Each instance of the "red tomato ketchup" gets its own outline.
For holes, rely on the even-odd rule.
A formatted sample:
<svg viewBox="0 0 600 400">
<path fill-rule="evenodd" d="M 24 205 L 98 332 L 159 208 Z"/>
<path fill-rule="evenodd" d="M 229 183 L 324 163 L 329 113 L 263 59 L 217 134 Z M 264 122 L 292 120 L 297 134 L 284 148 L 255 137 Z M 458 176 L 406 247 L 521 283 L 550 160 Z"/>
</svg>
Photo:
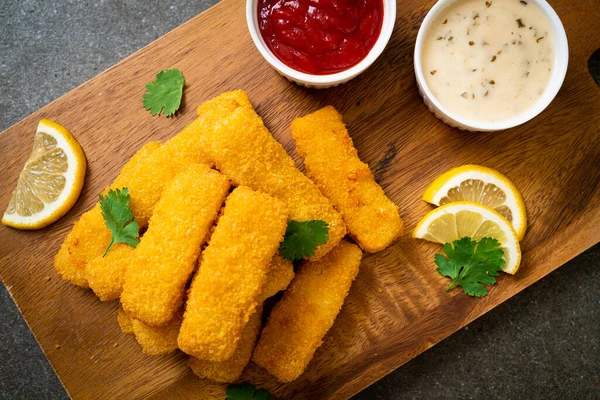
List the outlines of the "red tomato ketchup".
<svg viewBox="0 0 600 400">
<path fill-rule="evenodd" d="M 383 0 L 258 0 L 259 28 L 264 41 L 276 57 L 286 65 L 298 71 L 318 75 L 333 74 L 350 68 L 365 58 L 376 42 L 381 31 L 383 19 Z"/>
</svg>

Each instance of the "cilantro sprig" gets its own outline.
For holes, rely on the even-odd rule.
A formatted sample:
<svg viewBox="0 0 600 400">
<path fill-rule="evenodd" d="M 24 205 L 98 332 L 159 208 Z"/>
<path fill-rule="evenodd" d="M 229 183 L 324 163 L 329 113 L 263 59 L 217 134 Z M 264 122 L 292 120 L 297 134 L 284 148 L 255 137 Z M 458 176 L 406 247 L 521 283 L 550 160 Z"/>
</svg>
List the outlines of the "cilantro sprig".
<svg viewBox="0 0 600 400">
<path fill-rule="evenodd" d="M 483 238 L 479 241 L 472 240 L 470 237 L 464 237 L 451 243 L 446 243 L 443 247 L 443 251 L 447 257 L 441 254 L 435 254 L 435 263 L 438 265 L 437 272 L 452 279 L 451 284 L 446 288 L 446 292 L 457 286 L 461 286 L 466 294 L 470 296 L 482 297 L 488 294 L 488 290 L 484 285 L 492 285 L 496 283 L 496 279 L 505 264 L 503 257 L 504 253 L 500 247 L 500 243 L 496 239 L 490 238 Z"/>
<path fill-rule="evenodd" d="M 162 113 L 167 117 L 171 116 L 180 108 L 184 84 L 184 76 L 180 70 L 175 68 L 162 71 L 157 74 L 154 80 L 146 85 L 146 92 L 143 96 L 143 107 L 154 116 Z"/>
<path fill-rule="evenodd" d="M 139 226 L 135 219 L 132 211 L 130 207 L 130 196 L 127 188 L 121 188 L 123 189 L 109 190 L 106 196 L 99 194 L 101 212 L 106 224 L 112 235 L 110 243 L 103 256 L 104 257 L 115 243 L 124 243 L 132 247 L 136 247 L 139 243 Z"/>
<path fill-rule="evenodd" d="M 275 400 L 270 393 L 264 389 L 257 389 L 254 385 L 247 383 L 241 383 L 243 384 L 229 386 L 226 391 L 227 397 L 225 400 Z"/>
<path fill-rule="evenodd" d="M 280 245 L 279 249 L 281 256 L 287 260 L 294 262 L 306 258 L 310 258 L 316 250 L 318 245 L 327 243 L 328 237 L 328 225 L 325 221 L 319 220 L 300 221 L 291 220 L 288 224 L 283 241 Z"/>
</svg>

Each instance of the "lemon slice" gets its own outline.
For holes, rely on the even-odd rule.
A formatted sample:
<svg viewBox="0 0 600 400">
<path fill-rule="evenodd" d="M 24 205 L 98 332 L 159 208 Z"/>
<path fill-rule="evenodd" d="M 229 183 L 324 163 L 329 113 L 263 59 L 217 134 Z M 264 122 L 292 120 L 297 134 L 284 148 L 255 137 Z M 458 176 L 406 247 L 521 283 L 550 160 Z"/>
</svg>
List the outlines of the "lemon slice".
<svg viewBox="0 0 600 400">
<path fill-rule="evenodd" d="M 519 241 L 513 226 L 501 215 L 491 208 L 474 202 L 462 201 L 446 204 L 429 212 L 419 223 L 413 233 L 413 237 L 443 244 L 468 236 L 475 240 L 479 240 L 485 237 L 490 237 L 499 241 L 504 252 L 505 265 L 503 271 L 513 275 L 519 268 L 521 257 Z"/>
<path fill-rule="evenodd" d="M 37 229 L 42 228 L 57 220 L 70 210 L 80 195 L 83 186 L 86 170 L 86 161 L 83 151 L 78 143 L 67 129 L 49 120 L 43 119 L 39 122 L 35 136 L 33 150 L 20 175 L 15 189 L 2 219 L 2 224 L 19 229 Z"/>
<path fill-rule="evenodd" d="M 524 237 L 527 226 L 526 209 L 521 194 L 513 183 L 505 176 L 493 169 L 476 165 L 464 165 L 446 172 L 437 178 L 426 190 L 423 196 L 423 200 L 438 206 L 457 201 L 471 201 L 483 204 L 492 208 L 512 223 L 520 241 Z"/>
</svg>

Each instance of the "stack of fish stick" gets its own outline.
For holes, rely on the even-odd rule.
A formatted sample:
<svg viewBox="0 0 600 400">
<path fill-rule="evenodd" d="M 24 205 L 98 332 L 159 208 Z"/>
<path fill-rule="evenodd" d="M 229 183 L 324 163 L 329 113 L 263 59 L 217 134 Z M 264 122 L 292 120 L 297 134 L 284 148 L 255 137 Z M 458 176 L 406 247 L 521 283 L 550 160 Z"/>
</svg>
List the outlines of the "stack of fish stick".
<svg viewBox="0 0 600 400">
<path fill-rule="evenodd" d="M 140 228 L 145 229 L 165 186 L 178 172 L 192 164 L 204 164 L 212 166 L 212 162 L 202 149 L 203 143 L 198 141 L 200 131 L 209 131 L 220 124 L 226 116 L 237 108 L 242 107 L 252 108 L 247 96 L 240 91 L 226 93 L 208 102 L 196 120 L 179 133 L 162 145 L 158 143 L 150 143 L 144 146 L 124 167 L 121 173 L 107 190 L 127 187 L 131 196 L 131 207 Z M 110 232 L 106 227 L 98 203 L 90 212 L 84 213 L 65 240 L 55 259 L 55 268 L 63 278 L 86 289 L 89 285 L 86 275 L 87 265 L 95 258 L 102 256 L 110 241 Z M 124 271 L 117 270 L 112 273 L 119 275 Z"/>
<path fill-rule="evenodd" d="M 325 197 L 314 183 L 297 169 L 292 159 L 266 128 L 261 119 L 252 108 L 239 107 L 230 114 L 214 129 L 200 132 L 197 139 L 208 156 L 216 164 L 216 168 L 230 178 L 235 185 L 243 185 L 271 195 L 284 202 L 289 209 L 290 219 L 298 221 L 313 220 L 324 220 L 329 226 L 328 242 L 319 247 L 312 258 L 318 259 L 334 248 L 346 233 L 346 227 L 341 216 L 332 206 L 330 201 Z M 206 105 L 201 105 L 198 110 L 199 116 L 205 112 Z"/>
<path fill-rule="evenodd" d="M 266 194 L 254 191 L 241 185 L 234 190 L 228 198 L 222 214 L 213 233 L 209 244 L 202 254 L 198 273 L 194 277 L 188 296 L 183 322 L 178 339 L 179 349 L 202 360 L 215 361 L 225 361 L 233 355 L 247 322 L 260 304 L 259 300 L 269 272 L 270 263 L 283 239 L 288 220 L 288 211 L 284 203 Z"/>
<path fill-rule="evenodd" d="M 55 268 L 63 278 L 82 288 L 89 288 L 103 301 L 120 300 L 117 321 L 123 332 L 134 336 L 145 354 L 157 356 L 180 350 L 189 355 L 189 366 L 198 377 L 226 383 L 237 381 L 251 359 L 282 382 L 294 381 L 303 373 L 338 315 L 361 263 L 362 251 L 377 252 L 391 245 L 402 233 L 403 228 L 397 207 L 377 184 L 368 166 L 360 160 L 340 115 L 332 106 L 293 121 L 292 131 L 299 155 L 304 159 L 307 175 L 297 169 L 292 159 L 262 123 L 245 92 L 238 90 L 224 93 L 202 104 L 197 110 L 198 117 L 182 131 L 164 143 L 152 142 L 145 145 L 125 164 L 120 174 L 106 190 L 129 188 L 131 210 L 142 234 L 137 248 L 119 242 L 104 254 L 112 238 L 97 204 L 82 215 L 66 238 L 55 259 Z M 278 253 L 290 220 L 300 221 L 321 220 L 328 225 L 328 242 L 319 245 L 313 255 L 295 267 Z M 263 315 L 263 301 L 283 291 L 283 295 L 268 316 Z M 343 238 L 348 234 L 358 246 Z M 263 330 L 263 317 L 268 319 Z"/>
<path fill-rule="evenodd" d="M 65 280 L 69 280 L 74 284 L 84 288 L 90 287 L 85 274 L 86 265 L 95 258 L 102 256 L 111 239 L 111 234 L 105 223 L 101 214 L 100 205 L 96 204 L 92 210 L 84 213 L 67 236 L 54 260 L 54 264 L 57 271 Z M 110 186 L 106 189 L 105 194 L 110 189 L 125 187 L 125 183 L 135 176 L 141 165 L 145 163 L 151 154 L 162 145 L 157 142 L 151 142 L 142 147 L 123 168 L 120 174 Z"/>
</svg>

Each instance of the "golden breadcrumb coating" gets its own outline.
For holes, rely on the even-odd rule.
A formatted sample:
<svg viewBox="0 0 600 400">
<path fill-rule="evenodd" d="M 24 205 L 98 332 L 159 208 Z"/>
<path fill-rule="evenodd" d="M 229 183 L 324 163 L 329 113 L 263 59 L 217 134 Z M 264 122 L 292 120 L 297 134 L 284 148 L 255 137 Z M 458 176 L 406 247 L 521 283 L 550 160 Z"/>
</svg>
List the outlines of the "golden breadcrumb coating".
<svg viewBox="0 0 600 400">
<path fill-rule="evenodd" d="M 242 105 L 252 107 L 243 92 L 244 96 L 240 96 L 239 92 L 227 92 L 207 102 L 206 106 L 200 106 L 203 111 L 199 113 L 199 117 L 179 133 L 170 139 L 157 151 L 153 153 L 146 163 L 146 168 L 142 169 L 137 176 L 133 176 L 131 180 L 124 185 L 128 187 L 131 195 L 131 205 L 134 215 L 140 226 L 145 226 L 151 215 L 165 185 L 178 173 L 191 164 L 204 164 L 212 166 L 213 162 L 203 149 L 202 132 L 214 130 L 226 116 Z"/>
<path fill-rule="evenodd" d="M 110 301 L 118 299 L 121 295 L 125 270 L 135 249 L 123 243 L 118 243 L 113 246 L 105 256 L 99 256 L 90 261 L 85 268 L 85 276 L 88 282 L 89 286 L 99 298 L 102 301 Z"/>
<path fill-rule="evenodd" d="M 207 129 L 202 131 L 198 138 L 207 154 L 215 163 L 217 168 L 231 179 L 237 185 L 244 185 L 256 190 L 272 195 L 287 204 L 291 219 L 299 221 L 312 220 L 323 220 L 329 224 L 329 234 L 327 243 L 319 247 L 312 258 L 317 259 L 333 248 L 346 233 L 346 228 L 341 216 L 332 206 L 328 199 L 321 193 L 314 183 L 298 170 L 293 161 L 281 144 L 274 139 L 254 110 L 246 107 L 238 107 L 211 130 Z M 210 106 L 210 102 L 206 102 L 200 109 Z"/>
<path fill-rule="evenodd" d="M 131 196 L 131 206 L 136 220 L 141 228 L 145 228 L 164 187 L 174 176 L 188 165 L 200 163 L 212 165 L 212 162 L 202 150 L 202 143 L 198 140 L 200 131 L 213 129 L 219 121 L 240 106 L 253 108 L 243 90 L 225 93 L 209 102 L 202 109 L 197 119 L 163 145 L 157 142 L 148 143 L 138 151 L 124 167 L 120 174 L 109 188 L 113 189 L 127 187 Z M 110 241 L 111 233 L 105 225 L 98 204 L 92 210 L 82 216 L 67 237 L 55 259 L 55 268 L 63 278 L 87 289 L 88 285 L 84 275 L 84 268 L 91 260 L 103 254 Z"/>
<path fill-rule="evenodd" d="M 120 327 L 123 333 L 130 334 L 134 334 L 137 341 L 142 347 L 142 352 L 149 355 L 161 355 L 168 354 L 177 349 L 177 336 L 179 332 L 183 314 L 183 309 L 180 310 L 173 319 L 166 324 L 160 327 L 154 327 L 132 318 L 119 306 L 117 318 Z"/>
<path fill-rule="evenodd" d="M 227 383 L 233 382 L 238 379 L 249 362 L 252 355 L 261 326 L 262 306 L 251 316 L 243 331 L 241 338 L 233 354 L 229 359 L 220 362 L 201 360 L 191 356 L 188 361 L 188 365 L 196 375 L 202 378 L 206 378 L 216 382 Z"/>
<path fill-rule="evenodd" d="M 360 160 L 340 114 L 331 105 L 306 116 L 295 119 L 291 126 L 293 138 L 296 143 L 297 153 L 303 158 L 307 176 L 315 182 L 321 191 L 341 214 L 347 226 L 350 236 L 366 251 L 371 253 L 383 250 L 403 233 L 403 223 L 398 212 L 398 208 L 386 195 L 376 182 L 368 166 Z"/>
<path fill-rule="evenodd" d="M 146 226 L 155 206 L 158 201 L 165 186 L 174 176 L 191 164 L 204 164 L 212 166 L 213 162 L 203 150 L 203 143 L 200 139 L 200 133 L 206 130 L 211 131 L 228 115 L 238 107 L 242 105 L 252 107 L 243 92 L 243 96 L 236 92 L 227 92 L 209 101 L 207 106 L 199 113 L 199 117 L 173 137 L 165 142 L 160 148 L 145 159 L 142 167 L 133 174 L 128 175 L 119 183 L 124 187 L 128 187 L 131 197 L 131 207 L 137 222 L 142 227 Z M 239 99 L 239 102 L 232 99 Z"/>
<path fill-rule="evenodd" d="M 262 305 L 258 311 L 251 316 L 242 333 L 241 338 L 233 354 L 229 359 L 220 362 L 214 361 L 201 360 L 191 356 L 189 360 L 189 365 L 195 374 L 202 378 L 206 378 L 218 382 L 229 383 L 238 379 L 249 362 L 253 352 L 261 326 Z M 271 261 L 270 269 L 265 283 L 259 297 L 259 303 L 276 294 L 280 291 L 285 290 L 293 278 L 294 274 L 292 263 L 284 259 L 280 255 L 275 255 Z"/>
<path fill-rule="evenodd" d="M 154 326 L 160 326 L 171 320 L 182 304 L 186 284 L 191 274 L 209 229 L 217 217 L 220 209 L 229 189 L 229 182 L 227 177 L 203 165 L 194 165 L 188 167 L 169 182 L 155 208 L 147 230 L 133 254 L 130 264 L 126 269 L 121 300 L 124 310 L 132 317 Z"/>
<path fill-rule="evenodd" d="M 284 259 L 279 254 L 275 254 L 271 261 L 266 282 L 262 288 L 259 303 L 275 295 L 280 291 L 286 290 L 295 275 L 293 265 L 291 262 Z"/>
<path fill-rule="evenodd" d="M 166 185 L 179 173 L 192 164 L 203 164 L 210 165 L 209 160 L 199 148 L 192 145 L 187 141 L 182 139 L 196 134 L 203 129 L 203 118 L 198 118 L 185 128 L 178 134 L 169 140 L 160 148 L 149 156 L 135 174 L 130 175 L 127 180 L 122 182 L 122 186 L 128 188 L 131 198 L 130 205 L 136 220 L 141 228 L 147 226 L 154 209 Z"/>
<path fill-rule="evenodd" d="M 138 342 L 143 348 L 143 353 L 151 355 L 158 355 L 170 353 L 177 348 L 177 340 L 183 316 L 183 308 L 177 313 L 174 319 L 160 327 L 154 327 L 139 320 L 132 319 L 120 306 L 117 317 L 119 325 L 124 333 L 134 333 Z M 236 380 L 245 366 L 249 362 L 260 327 L 261 320 L 259 316 L 253 315 L 244 330 L 240 341 L 231 359 L 221 363 L 205 361 L 199 364 L 198 371 L 206 370 L 206 377 L 217 381 L 215 377 L 222 376 L 221 381 L 237 373 Z M 294 275 L 293 264 L 277 255 L 272 259 L 267 281 L 263 287 L 260 297 L 261 301 L 274 295 L 278 292 L 287 288 Z"/>
<path fill-rule="evenodd" d="M 158 327 L 152 326 L 136 319 L 132 319 L 132 324 L 133 332 L 137 341 L 141 345 L 143 354 L 156 356 L 159 355 L 169 354 L 177 349 L 177 338 L 181 325 L 183 314 L 183 309 L 179 309 L 174 318 L 162 326 Z"/>
<path fill-rule="evenodd" d="M 133 326 L 131 317 L 121 308 L 123 307 L 119 307 L 117 318 L 118 323 L 123 333 L 124 333 L 128 334 L 133 333 Z"/>
<path fill-rule="evenodd" d="M 362 252 L 358 246 L 342 240 L 337 247 L 320 260 L 308 262 L 301 266 L 294 279 L 280 300 L 273 309 L 254 352 L 253 361 L 264 368 L 281 382 L 291 382 L 301 375 L 334 322 L 346 298 L 352 282 L 357 275 L 362 256 Z"/>
<path fill-rule="evenodd" d="M 258 311 L 251 316 L 242 333 L 241 338 L 233 354 L 229 359 L 220 362 L 203 360 L 193 357 L 189 357 L 189 365 L 193 372 L 200 377 L 209 379 L 217 382 L 228 383 L 236 381 L 238 379 L 249 362 L 253 352 L 261 326 L 262 305 Z M 280 255 L 276 254 L 271 261 L 267 280 L 262 289 L 259 299 L 259 303 L 276 294 L 280 291 L 285 290 L 294 277 L 294 272 L 292 263 L 284 259 Z"/>
<path fill-rule="evenodd" d="M 247 109 L 254 110 L 252 105 L 246 92 L 242 90 L 234 90 L 229 92 L 225 92 L 219 95 L 214 98 L 203 103 L 197 108 L 197 114 L 200 116 L 209 113 L 214 113 L 216 110 L 222 114 L 233 112 L 237 107 L 242 107 Z"/>
<path fill-rule="evenodd" d="M 82 214 L 80 218 L 74 225 L 72 230 L 67 236 L 54 260 L 54 267 L 64 280 L 68 280 L 79 287 L 88 288 L 88 284 L 85 274 L 85 268 L 88 262 L 104 253 L 110 242 L 111 236 L 110 230 L 106 226 L 102 216 L 99 202 L 89 211 Z M 134 175 L 145 159 L 162 145 L 158 142 L 150 142 L 145 145 L 126 163 L 118 177 L 105 191 L 105 193 L 111 188 L 121 188 L 123 181 L 127 180 L 129 176 Z"/>
<path fill-rule="evenodd" d="M 230 194 L 208 245 L 202 253 L 199 269 L 194 277 L 189 293 L 183 322 L 178 340 L 179 348 L 183 351 L 200 359 L 214 361 L 223 361 L 231 357 L 240 339 L 243 329 L 261 301 L 261 291 L 267 279 L 271 262 L 283 237 L 288 222 L 288 213 L 285 204 L 271 196 L 242 186 L 237 188 Z"/>
</svg>

